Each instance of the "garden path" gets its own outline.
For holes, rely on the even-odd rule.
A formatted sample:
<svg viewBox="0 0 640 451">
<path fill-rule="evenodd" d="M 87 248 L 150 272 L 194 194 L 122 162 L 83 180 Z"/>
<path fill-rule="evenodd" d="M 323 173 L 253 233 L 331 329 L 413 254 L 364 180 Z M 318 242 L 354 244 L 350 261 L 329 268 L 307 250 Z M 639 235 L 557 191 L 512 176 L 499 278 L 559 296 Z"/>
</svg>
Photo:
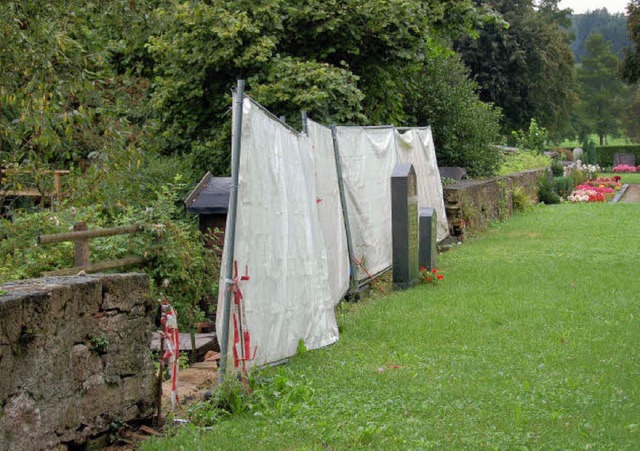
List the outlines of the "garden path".
<svg viewBox="0 0 640 451">
<path fill-rule="evenodd" d="M 620 202 L 631 202 L 640 203 L 640 184 L 629 184 L 629 185 L 626 191 L 619 201 Z"/>
</svg>

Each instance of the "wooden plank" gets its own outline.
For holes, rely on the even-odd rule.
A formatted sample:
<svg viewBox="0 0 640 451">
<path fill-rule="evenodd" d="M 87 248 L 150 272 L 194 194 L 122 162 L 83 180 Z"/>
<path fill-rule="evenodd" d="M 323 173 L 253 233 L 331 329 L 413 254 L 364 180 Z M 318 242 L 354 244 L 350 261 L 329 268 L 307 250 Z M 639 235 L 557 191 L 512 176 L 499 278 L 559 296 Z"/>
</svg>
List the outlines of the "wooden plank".
<svg viewBox="0 0 640 451">
<path fill-rule="evenodd" d="M 104 229 L 98 229 L 83 231 L 46 235 L 42 235 L 38 236 L 38 244 L 49 244 L 70 241 L 81 240 L 89 238 L 105 237 L 124 234 L 133 233 L 140 231 L 143 228 L 137 224 L 132 226 L 128 226 L 116 228 Z"/>
<path fill-rule="evenodd" d="M 190 194 L 184 202 L 186 208 L 190 207 L 191 205 L 202 191 L 203 191 L 208 184 L 212 178 L 212 174 L 208 171 L 198 184 Z"/>
<path fill-rule="evenodd" d="M 216 333 L 205 333 L 203 334 L 195 334 L 196 349 L 199 354 L 201 350 L 206 347 L 213 347 L 217 342 Z M 179 351 L 191 351 L 192 349 L 190 334 L 188 333 L 179 333 Z M 160 336 L 157 332 L 153 334 L 150 346 L 152 351 L 160 351 Z"/>
<path fill-rule="evenodd" d="M 82 266 L 52 271 L 43 272 L 42 275 L 46 277 L 53 276 L 62 276 L 75 275 L 82 271 L 90 273 L 127 266 L 145 263 L 147 259 L 143 257 L 129 257 L 125 258 L 103 262 Z"/>
<path fill-rule="evenodd" d="M 37 190 L 0 190 L 0 196 L 7 197 L 7 196 L 16 197 L 39 197 L 43 196 L 47 197 L 50 195 L 47 193 L 42 193 Z"/>
<path fill-rule="evenodd" d="M 86 238 L 81 240 L 74 240 L 74 263 L 76 267 L 81 267 L 88 266 L 90 261 L 89 241 Z M 86 231 L 88 228 L 86 222 L 78 222 L 73 225 L 74 232 Z"/>
</svg>

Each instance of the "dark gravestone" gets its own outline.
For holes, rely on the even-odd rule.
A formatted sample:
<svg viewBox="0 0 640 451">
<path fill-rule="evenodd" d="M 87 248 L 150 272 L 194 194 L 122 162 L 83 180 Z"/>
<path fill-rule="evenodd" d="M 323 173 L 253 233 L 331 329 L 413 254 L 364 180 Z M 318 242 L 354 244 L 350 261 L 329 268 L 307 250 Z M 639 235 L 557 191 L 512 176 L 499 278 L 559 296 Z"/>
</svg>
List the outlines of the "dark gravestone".
<svg viewBox="0 0 640 451">
<path fill-rule="evenodd" d="M 635 166 L 636 162 L 635 155 L 631 154 L 615 153 L 614 156 L 613 163 L 614 167 L 620 165 L 624 165 Z"/>
<path fill-rule="evenodd" d="M 411 164 L 397 164 L 393 171 L 391 180 L 392 236 L 393 262 L 393 281 L 394 287 L 403 289 L 413 286 L 417 280 L 419 267 L 418 256 L 419 237 L 418 228 L 418 207 L 416 174 Z"/>
<path fill-rule="evenodd" d="M 436 268 L 437 245 L 437 212 L 432 208 L 420 208 L 419 213 L 419 266 L 427 268 L 431 270 Z"/>
</svg>

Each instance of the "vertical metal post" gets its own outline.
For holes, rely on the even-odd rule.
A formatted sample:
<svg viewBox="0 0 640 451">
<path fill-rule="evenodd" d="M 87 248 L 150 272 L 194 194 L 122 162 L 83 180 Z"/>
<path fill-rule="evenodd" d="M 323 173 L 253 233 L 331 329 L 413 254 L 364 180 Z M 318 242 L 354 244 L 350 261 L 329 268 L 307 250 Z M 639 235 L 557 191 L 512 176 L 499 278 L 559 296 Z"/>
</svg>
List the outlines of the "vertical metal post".
<svg viewBox="0 0 640 451">
<path fill-rule="evenodd" d="M 338 183 L 344 222 L 346 235 L 349 258 L 350 276 L 350 291 L 355 285 L 355 273 L 354 254 L 351 233 L 346 197 L 344 188 L 344 184 L 338 144 L 336 125 L 330 127 L 332 136 Z"/>
<path fill-rule="evenodd" d="M 225 277 L 224 284 L 225 298 L 223 308 L 222 327 L 220 343 L 221 354 L 219 384 L 223 381 L 227 365 L 228 348 L 229 338 L 229 328 L 232 292 L 228 289 L 233 280 L 235 233 L 237 204 L 241 145 L 242 121 L 242 110 L 244 95 L 245 80 L 238 80 L 233 105 L 232 154 L 232 179 L 230 187 L 230 195 L 227 222 L 227 226 L 225 232 L 226 237 L 225 260 Z"/>
<path fill-rule="evenodd" d="M 307 111 L 305 110 L 301 110 L 302 132 L 308 135 L 308 118 Z"/>
</svg>

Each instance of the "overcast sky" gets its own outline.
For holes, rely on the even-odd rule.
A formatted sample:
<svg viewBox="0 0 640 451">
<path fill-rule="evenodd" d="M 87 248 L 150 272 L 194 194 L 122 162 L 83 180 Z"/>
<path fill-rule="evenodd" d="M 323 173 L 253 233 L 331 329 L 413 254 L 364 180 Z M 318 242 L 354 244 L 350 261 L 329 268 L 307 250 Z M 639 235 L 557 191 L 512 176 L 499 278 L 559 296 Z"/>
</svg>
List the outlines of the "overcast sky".
<svg viewBox="0 0 640 451">
<path fill-rule="evenodd" d="M 592 11 L 598 9 L 606 8 L 611 13 L 626 13 L 626 7 L 629 2 L 628 0 L 562 0 L 558 3 L 560 8 L 571 8 L 574 12 L 574 14 L 579 14 L 584 13 L 590 10 Z"/>
</svg>

